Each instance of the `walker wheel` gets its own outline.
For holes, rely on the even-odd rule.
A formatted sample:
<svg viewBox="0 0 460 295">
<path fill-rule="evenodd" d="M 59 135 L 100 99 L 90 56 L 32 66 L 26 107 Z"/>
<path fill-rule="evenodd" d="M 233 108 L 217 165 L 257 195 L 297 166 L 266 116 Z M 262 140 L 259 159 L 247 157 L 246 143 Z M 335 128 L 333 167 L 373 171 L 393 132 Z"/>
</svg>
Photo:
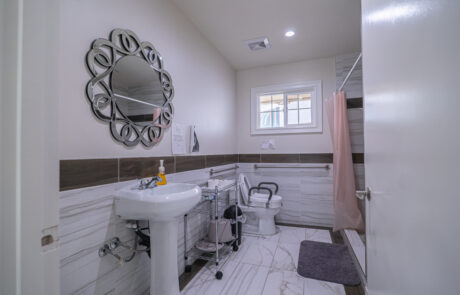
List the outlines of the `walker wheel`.
<svg viewBox="0 0 460 295">
<path fill-rule="evenodd" d="M 221 280 L 223 276 L 223 273 L 221 271 L 217 271 L 215 277 L 217 278 L 215 279 Z"/>
</svg>

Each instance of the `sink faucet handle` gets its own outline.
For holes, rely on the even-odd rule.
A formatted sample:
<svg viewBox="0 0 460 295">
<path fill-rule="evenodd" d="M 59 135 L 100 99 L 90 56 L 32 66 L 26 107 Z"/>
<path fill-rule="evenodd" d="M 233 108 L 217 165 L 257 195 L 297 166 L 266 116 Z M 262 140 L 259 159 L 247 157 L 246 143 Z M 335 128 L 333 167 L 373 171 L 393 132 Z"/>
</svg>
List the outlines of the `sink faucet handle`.
<svg viewBox="0 0 460 295">
<path fill-rule="evenodd" d="M 144 179 L 138 179 L 139 183 L 138 182 L 138 187 L 142 189 L 143 187 L 144 189 L 145 184 Z"/>
</svg>

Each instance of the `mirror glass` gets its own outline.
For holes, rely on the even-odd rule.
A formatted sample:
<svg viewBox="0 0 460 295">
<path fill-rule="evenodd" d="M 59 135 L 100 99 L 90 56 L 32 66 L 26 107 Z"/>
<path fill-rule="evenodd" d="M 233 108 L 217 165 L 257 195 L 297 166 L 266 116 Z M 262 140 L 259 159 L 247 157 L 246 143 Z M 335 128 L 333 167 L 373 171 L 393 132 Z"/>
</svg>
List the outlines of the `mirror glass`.
<svg viewBox="0 0 460 295">
<path fill-rule="evenodd" d="M 163 92 L 163 88 L 160 79 L 160 73 L 156 71 L 144 60 L 137 56 L 124 56 L 118 60 L 113 70 L 111 77 L 111 83 L 113 95 L 116 99 L 116 104 L 120 112 L 128 119 L 137 125 L 143 126 L 147 126 L 158 120 L 161 113 L 162 108 L 166 101 Z"/>
</svg>

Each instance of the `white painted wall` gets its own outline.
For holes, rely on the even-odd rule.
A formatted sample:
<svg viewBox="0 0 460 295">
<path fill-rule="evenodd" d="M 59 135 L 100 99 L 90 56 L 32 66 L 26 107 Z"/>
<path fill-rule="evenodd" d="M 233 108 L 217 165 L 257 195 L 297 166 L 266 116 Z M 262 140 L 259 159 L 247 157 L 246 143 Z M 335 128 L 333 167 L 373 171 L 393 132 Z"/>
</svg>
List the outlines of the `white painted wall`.
<svg viewBox="0 0 460 295">
<path fill-rule="evenodd" d="M 460 261 L 458 228 L 460 223 L 459 172 L 460 158 L 459 115 L 460 103 L 458 87 L 460 75 L 460 34 L 459 1 L 445 0 L 408 1 L 375 0 L 363 2 L 363 61 L 366 157 L 365 165 L 367 185 L 371 188 L 371 199 L 368 203 L 367 234 L 368 282 L 369 294 L 389 294 L 393 295 L 420 294 L 458 294 L 460 289 L 459 270 Z"/>
<path fill-rule="evenodd" d="M 237 72 L 237 119 L 238 141 L 238 153 L 332 153 L 332 145 L 325 110 L 323 107 L 323 133 L 273 135 L 250 135 L 250 120 L 251 88 L 278 84 L 293 83 L 307 81 L 322 80 L 323 89 L 323 100 L 327 97 L 331 96 L 335 88 L 336 81 L 335 64 L 334 58 L 327 58 L 315 60 L 269 66 L 240 71 Z M 260 145 L 265 139 L 275 139 L 276 143 L 276 150 L 271 150 L 265 151 L 261 150 Z"/>
<path fill-rule="evenodd" d="M 58 57 L 61 74 L 57 82 L 60 87 L 59 149 L 60 159 L 103 158 L 171 155 L 171 127 L 166 133 L 161 143 L 151 148 L 146 148 L 140 145 L 134 148 L 127 148 L 113 140 L 110 134 L 108 125 L 97 120 L 92 114 L 85 93 L 86 84 L 90 77 L 86 70 L 85 57 L 92 41 L 97 38 L 108 38 L 112 28 L 125 28 L 133 30 L 142 40 L 150 41 L 163 56 L 165 69 L 171 74 L 175 91 L 174 105 L 175 109 L 175 123 L 196 124 L 200 145 L 200 154 L 223 154 L 236 152 L 235 108 L 235 72 L 226 61 L 195 28 L 172 2 L 167 0 L 103 0 L 99 1 L 85 0 L 66 0 L 61 2 L 60 53 Z"/>
</svg>

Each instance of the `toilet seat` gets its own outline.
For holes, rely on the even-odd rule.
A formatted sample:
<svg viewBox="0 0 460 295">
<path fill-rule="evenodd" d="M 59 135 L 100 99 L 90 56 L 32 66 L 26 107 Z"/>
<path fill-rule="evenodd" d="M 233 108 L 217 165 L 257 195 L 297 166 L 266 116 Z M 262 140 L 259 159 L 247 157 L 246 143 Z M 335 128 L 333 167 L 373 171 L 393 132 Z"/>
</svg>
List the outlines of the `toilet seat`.
<svg viewBox="0 0 460 295">
<path fill-rule="evenodd" d="M 269 194 L 255 193 L 251 195 L 250 200 L 250 206 L 253 206 L 266 208 L 266 204 L 268 200 Z M 272 195 L 272 197 L 269 204 L 269 208 L 280 208 L 282 205 L 282 197 L 278 195 Z"/>
<path fill-rule="evenodd" d="M 282 197 L 278 195 L 273 194 L 268 207 L 267 207 L 267 203 L 269 196 L 269 194 L 260 193 L 256 192 L 249 196 L 249 191 L 251 187 L 247 176 L 241 173 L 239 177 L 241 194 L 242 196 L 242 200 L 244 205 L 254 207 L 273 208 L 280 208 L 282 205 Z"/>
</svg>

